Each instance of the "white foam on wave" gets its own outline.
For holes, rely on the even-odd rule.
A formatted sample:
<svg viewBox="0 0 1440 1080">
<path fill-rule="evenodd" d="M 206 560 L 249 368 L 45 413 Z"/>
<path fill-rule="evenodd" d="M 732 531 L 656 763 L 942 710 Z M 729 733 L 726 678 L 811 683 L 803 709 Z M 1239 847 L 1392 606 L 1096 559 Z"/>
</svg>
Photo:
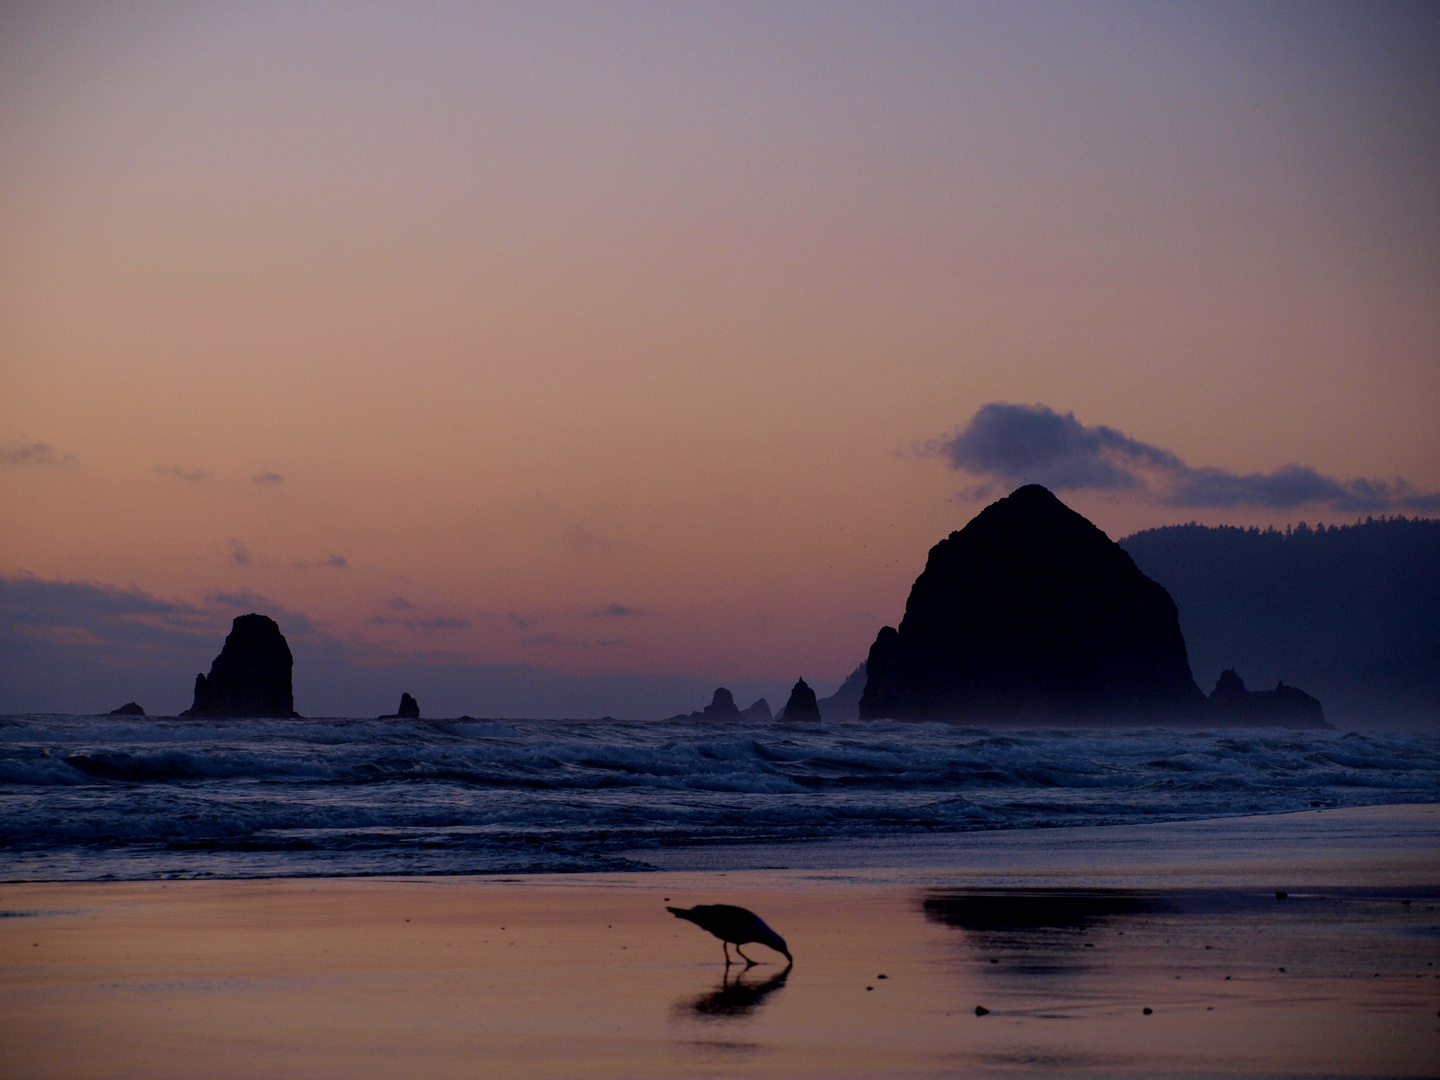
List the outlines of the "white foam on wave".
<svg viewBox="0 0 1440 1080">
<path fill-rule="evenodd" d="M 481 721 L 232 721 L 46 716 L 0 720 L 0 857 L 7 866 L 66 865 L 114 874 L 287 872 L 420 873 L 603 868 L 627 851 L 722 843 L 784 843 L 810 839 L 1182 820 L 1338 806 L 1440 801 L 1440 737 L 1278 731 L 1080 730 L 998 731 L 933 724 L 854 723 L 799 730 L 767 724 Z"/>
</svg>

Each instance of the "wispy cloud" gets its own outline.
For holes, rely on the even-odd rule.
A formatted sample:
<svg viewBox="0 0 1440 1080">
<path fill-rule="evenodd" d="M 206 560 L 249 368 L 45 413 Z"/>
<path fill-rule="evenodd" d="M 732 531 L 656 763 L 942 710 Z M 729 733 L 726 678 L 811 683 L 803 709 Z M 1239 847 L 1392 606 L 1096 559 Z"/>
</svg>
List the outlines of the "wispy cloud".
<svg viewBox="0 0 1440 1080">
<path fill-rule="evenodd" d="M 63 466 L 71 463 L 74 459 L 72 454 L 59 450 L 45 443 L 23 437 L 0 444 L 0 464 L 24 466 Z"/>
<path fill-rule="evenodd" d="M 182 480 L 188 482 L 201 482 L 209 479 L 212 475 L 209 471 L 201 468 L 186 469 L 178 466 L 164 466 L 156 465 L 153 470 L 158 474 Z"/>
<path fill-rule="evenodd" d="M 391 625 L 428 633 L 459 630 L 469 628 L 472 624 L 470 619 L 447 616 L 430 616 L 406 617 L 382 614 L 369 617 L 367 621 L 373 625 Z"/>
<path fill-rule="evenodd" d="M 271 486 L 280 484 L 286 479 L 283 475 L 270 471 L 266 471 L 251 477 L 252 484 L 259 486 Z"/>
<path fill-rule="evenodd" d="M 588 613 L 589 618 L 621 618 L 640 617 L 649 614 L 646 610 L 638 607 L 627 606 L 617 603 L 611 603 Z"/>
<path fill-rule="evenodd" d="M 611 550 L 612 545 L 609 540 L 593 533 L 582 525 L 576 525 L 566 533 L 566 540 L 572 547 L 603 552 Z"/>
<path fill-rule="evenodd" d="M 312 567 L 339 569 L 347 569 L 349 565 L 348 560 L 343 556 L 332 553 L 313 562 L 302 560 L 296 561 L 291 564 L 296 570 L 307 570 Z"/>
<path fill-rule="evenodd" d="M 942 457 L 955 469 L 986 480 L 964 492 L 968 497 L 989 498 L 1021 483 L 1038 483 L 1055 490 L 1131 490 L 1148 492 L 1169 505 L 1192 508 L 1250 506 L 1286 510 L 1305 505 L 1324 505 L 1341 512 L 1434 511 L 1440 508 L 1440 493 L 1420 491 L 1404 480 L 1339 479 L 1322 474 L 1310 466 L 1290 464 L 1269 472 L 1241 474 L 1217 467 L 1191 467 L 1172 451 L 1137 440 L 1105 425 L 1085 426 L 1071 413 L 1060 414 L 1042 404 L 1020 405 L 996 402 L 982 406 L 962 429 L 916 447 L 919 453 Z"/>
<path fill-rule="evenodd" d="M 228 541 L 230 549 L 229 559 L 234 564 L 240 566 L 251 566 L 254 561 L 252 553 L 243 542 L 233 538 Z"/>
</svg>

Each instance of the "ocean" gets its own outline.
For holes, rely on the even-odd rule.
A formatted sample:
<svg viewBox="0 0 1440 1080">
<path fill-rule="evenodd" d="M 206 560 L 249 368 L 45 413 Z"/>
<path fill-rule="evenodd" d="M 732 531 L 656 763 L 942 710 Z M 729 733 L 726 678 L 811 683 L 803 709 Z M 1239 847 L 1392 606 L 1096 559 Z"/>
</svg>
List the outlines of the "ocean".
<svg viewBox="0 0 1440 1080">
<path fill-rule="evenodd" d="M 927 723 L 856 722 L 809 727 L 756 723 L 337 719 L 239 720 L 24 715 L 0 718 L 0 879 L 10 881 L 295 876 L 496 874 L 647 870 L 647 854 L 682 847 L 898 837 L 950 832 L 1174 821 L 1377 804 L 1440 802 L 1440 736 L 1249 730 L 996 730 Z"/>
</svg>

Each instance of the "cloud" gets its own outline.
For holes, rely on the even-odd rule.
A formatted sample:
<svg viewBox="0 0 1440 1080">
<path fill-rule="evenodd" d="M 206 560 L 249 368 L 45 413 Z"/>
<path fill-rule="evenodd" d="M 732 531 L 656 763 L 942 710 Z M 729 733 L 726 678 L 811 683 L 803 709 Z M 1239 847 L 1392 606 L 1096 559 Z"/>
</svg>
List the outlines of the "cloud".
<svg viewBox="0 0 1440 1080">
<path fill-rule="evenodd" d="M 252 476 L 252 483 L 258 486 L 270 486 L 279 484 L 283 482 L 285 477 L 272 471 L 268 471 Z"/>
<path fill-rule="evenodd" d="M 566 540 L 572 547 L 603 552 L 608 552 L 612 546 L 610 541 L 591 532 L 581 525 L 576 525 L 566 533 Z"/>
<path fill-rule="evenodd" d="M 212 475 L 209 471 L 202 468 L 185 469 L 178 466 L 165 467 L 157 465 L 153 470 L 158 474 L 172 477 L 189 482 L 201 482 L 209 479 Z"/>
<path fill-rule="evenodd" d="M 349 565 L 348 560 L 340 555 L 332 553 L 312 563 L 308 561 L 302 560 L 292 562 L 292 567 L 298 570 L 307 570 L 312 567 L 340 569 L 348 569 Z"/>
<path fill-rule="evenodd" d="M 403 617 L 388 615 L 374 615 L 367 620 L 370 625 L 392 625 L 428 633 L 466 629 L 472 625 L 471 620 L 463 618 L 444 616 L 418 617 Z"/>
<path fill-rule="evenodd" d="M 253 564 L 253 558 L 252 554 L 246 545 L 240 541 L 232 538 L 228 542 L 230 549 L 230 561 L 234 564 L 240 566 L 249 566 Z"/>
<path fill-rule="evenodd" d="M 644 609 L 622 605 L 618 603 L 612 603 L 589 613 L 589 618 L 622 618 L 643 616 L 649 614 Z"/>
<path fill-rule="evenodd" d="M 1130 490 L 1150 493 L 1169 505 L 1180 507 L 1218 507 L 1257 506 L 1284 511 L 1304 505 L 1326 505 L 1341 512 L 1432 511 L 1440 508 L 1440 493 L 1421 492 L 1403 480 L 1338 480 L 1307 466 L 1290 464 L 1268 473 L 1237 474 L 1218 467 L 1191 467 L 1169 450 L 1137 440 L 1105 425 L 1085 426 L 1071 413 L 1059 414 L 1043 404 L 1021 405 L 995 402 L 981 407 L 961 430 L 915 448 L 923 455 L 944 457 L 953 469 L 989 480 L 963 492 L 970 498 L 987 498 L 1024 483 L 1038 483 L 1054 490 Z"/>
<path fill-rule="evenodd" d="M 45 443 L 23 437 L 0 444 L 0 464 L 27 466 L 41 466 L 46 465 L 61 466 L 69 464 L 74 460 L 73 455 L 64 451 L 60 451 Z"/>
</svg>

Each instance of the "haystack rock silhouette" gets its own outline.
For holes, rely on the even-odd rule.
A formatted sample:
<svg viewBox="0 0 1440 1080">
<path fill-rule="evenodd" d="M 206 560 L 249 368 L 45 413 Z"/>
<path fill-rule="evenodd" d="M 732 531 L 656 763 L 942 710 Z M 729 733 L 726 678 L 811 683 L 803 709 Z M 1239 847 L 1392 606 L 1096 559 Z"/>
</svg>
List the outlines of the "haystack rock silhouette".
<svg viewBox="0 0 1440 1080">
<path fill-rule="evenodd" d="M 984 509 L 968 525 L 931 549 L 925 569 L 913 584 L 900 627 L 882 627 L 866 661 L 867 681 L 859 705 L 860 718 L 1011 720 L 1049 720 L 1104 723 L 1199 719 L 1205 699 L 1191 674 L 1175 605 L 1164 588 L 1143 575 L 1125 552 L 1099 529 L 1040 485 L 1028 485 Z"/>
<path fill-rule="evenodd" d="M 1206 722 L 1232 724 L 1269 724 L 1293 728 L 1331 728 L 1324 718 L 1323 707 L 1318 700 L 1300 689 L 1279 682 L 1273 691 L 1249 691 L 1235 670 L 1227 669 L 1220 676 L 1206 703 Z"/>
<path fill-rule="evenodd" d="M 417 700 L 407 692 L 403 692 L 396 713 L 384 715 L 378 719 L 419 719 L 420 712 Z"/>
<path fill-rule="evenodd" d="M 821 715 L 814 690 L 801 678 L 796 683 L 780 716 L 784 721 L 817 723 L 821 723 Z"/>
<path fill-rule="evenodd" d="M 137 702 L 131 701 L 109 712 L 108 715 L 113 716 L 146 716 L 145 711 Z"/>
<path fill-rule="evenodd" d="M 233 717 L 300 718 L 294 709 L 292 682 L 293 656 L 275 621 L 263 615 L 251 613 L 235 618 L 221 652 L 212 664 L 209 675 L 196 675 L 193 706 L 180 715 L 188 717 Z"/>
</svg>

